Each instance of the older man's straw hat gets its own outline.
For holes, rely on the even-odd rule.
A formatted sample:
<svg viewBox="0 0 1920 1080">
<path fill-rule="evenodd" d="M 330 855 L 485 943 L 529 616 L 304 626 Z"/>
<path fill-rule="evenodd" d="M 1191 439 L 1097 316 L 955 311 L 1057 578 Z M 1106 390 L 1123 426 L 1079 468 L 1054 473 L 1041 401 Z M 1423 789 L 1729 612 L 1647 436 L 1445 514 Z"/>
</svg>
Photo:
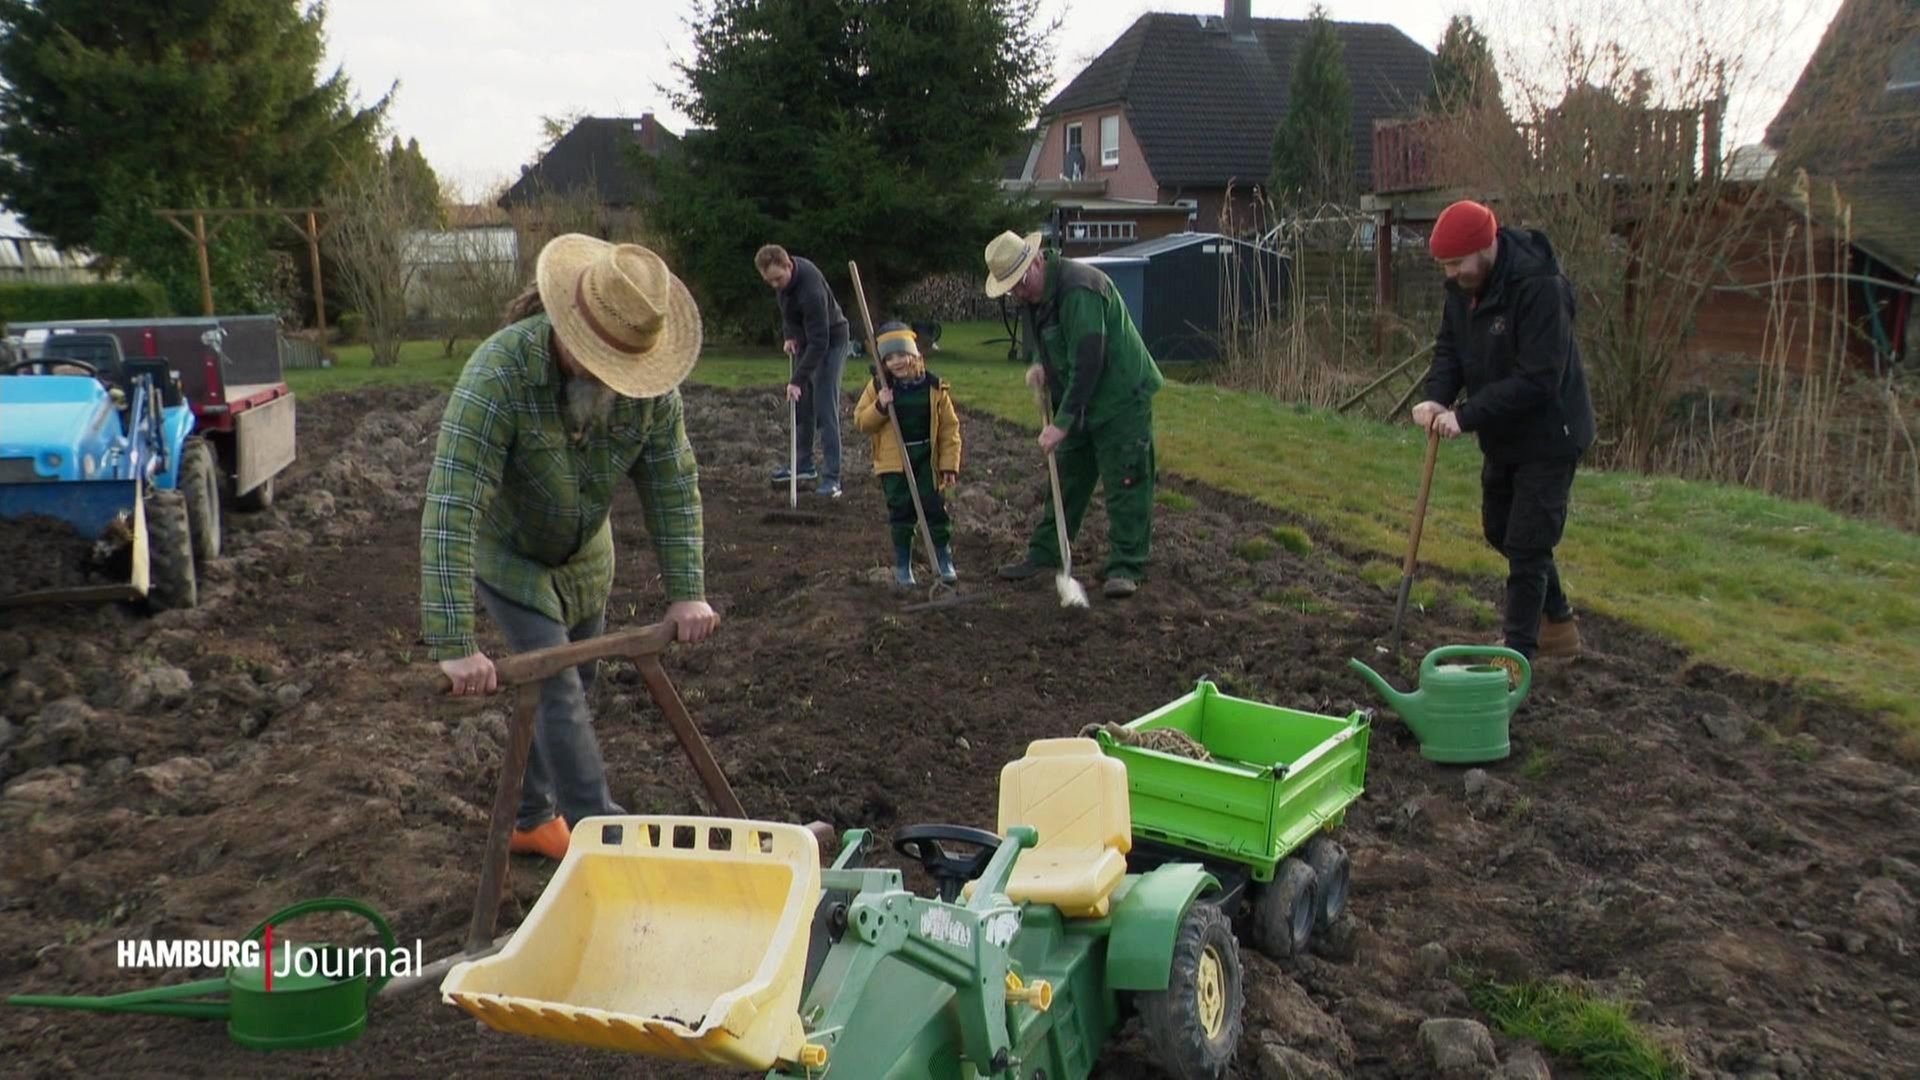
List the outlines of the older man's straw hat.
<svg viewBox="0 0 1920 1080">
<path fill-rule="evenodd" d="M 1008 230 L 994 238 L 985 249 L 987 272 L 985 291 L 987 297 L 996 298 L 1005 294 L 1021 279 L 1035 258 L 1041 254 L 1041 233 L 1035 232 L 1022 237 Z"/>
<path fill-rule="evenodd" d="M 543 305 L 565 350 L 600 381 L 622 396 L 639 398 L 659 396 L 677 387 L 694 367 L 702 342 L 702 322 L 693 296 L 656 253 L 640 245 L 611 243 L 581 234 L 565 234 L 552 239 L 537 257 L 536 280 Z"/>
</svg>

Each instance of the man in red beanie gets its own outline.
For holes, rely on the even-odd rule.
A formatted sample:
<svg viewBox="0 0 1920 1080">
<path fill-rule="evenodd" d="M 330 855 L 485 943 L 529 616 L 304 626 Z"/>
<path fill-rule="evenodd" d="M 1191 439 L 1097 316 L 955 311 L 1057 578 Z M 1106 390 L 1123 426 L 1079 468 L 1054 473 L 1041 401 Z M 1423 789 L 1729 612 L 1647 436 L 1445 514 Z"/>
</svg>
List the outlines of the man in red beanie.
<svg viewBox="0 0 1920 1080">
<path fill-rule="evenodd" d="M 1509 560 L 1503 631 L 1506 646 L 1528 657 L 1575 654 L 1580 646 L 1578 631 L 1552 555 L 1565 527 L 1570 490 L 1579 458 L 1594 440 L 1594 416 L 1574 332 L 1575 296 L 1548 240 L 1539 231 L 1500 227 L 1491 209 L 1465 200 L 1448 206 L 1435 222 L 1428 248 L 1446 274 L 1448 294 L 1422 401 L 1411 411 L 1414 423 L 1449 438 L 1473 431 L 1482 449 L 1483 530 L 1487 540 Z M 1453 407 L 1463 388 L 1467 401 Z"/>
</svg>

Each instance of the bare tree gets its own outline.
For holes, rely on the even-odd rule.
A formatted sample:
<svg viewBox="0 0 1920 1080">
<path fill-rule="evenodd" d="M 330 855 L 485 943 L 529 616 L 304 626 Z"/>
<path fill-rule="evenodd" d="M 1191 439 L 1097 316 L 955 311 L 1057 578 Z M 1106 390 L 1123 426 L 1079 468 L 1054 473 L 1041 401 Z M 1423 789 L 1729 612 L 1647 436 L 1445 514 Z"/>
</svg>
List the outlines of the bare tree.
<svg viewBox="0 0 1920 1080">
<path fill-rule="evenodd" d="M 373 366 L 396 365 L 407 324 L 409 287 L 421 267 L 420 236 L 436 217 L 438 206 L 422 205 L 417 184 L 412 184 L 380 154 L 369 164 L 349 170 L 336 185 L 328 200 L 332 222 L 323 242 L 335 264 L 337 280 L 349 303 L 362 317 L 373 352 Z"/>
</svg>

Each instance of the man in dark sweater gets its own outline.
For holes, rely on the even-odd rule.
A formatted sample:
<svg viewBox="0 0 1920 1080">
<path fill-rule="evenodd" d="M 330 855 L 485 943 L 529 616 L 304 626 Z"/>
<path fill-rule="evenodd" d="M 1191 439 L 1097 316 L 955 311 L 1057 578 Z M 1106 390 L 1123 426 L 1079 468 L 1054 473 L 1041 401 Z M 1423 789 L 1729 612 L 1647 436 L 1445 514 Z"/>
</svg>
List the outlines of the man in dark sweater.
<svg viewBox="0 0 1920 1080">
<path fill-rule="evenodd" d="M 758 251 L 755 263 L 763 279 L 775 291 L 784 326 L 784 350 L 794 360 L 785 397 L 797 405 L 798 479 L 818 481 L 817 494 L 837 498 L 841 495 L 840 382 L 850 347 L 849 324 L 819 269 L 808 259 L 790 256 L 781 246 L 769 244 Z M 774 473 L 774 484 L 786 484 L 790 479 L 785 466 Z M 816 431 L 819 437 L 821 456 L 818 470 L 812 464 Z"/>
<path fill-rule="evenodd" d="M 1487 540 L 1509 560 L 1504 619 L 1505 644 L 1528 658 L 1573 654 L 1581 647 L 1577 627 L 1552 554 L 1563 534 L 1576 464 L 1595 437 L 1594 414 L 1573 329 L 1576 298 L 1547 238 L 1536 230 L 1502 229 L 1487 206 L 1464 200 L 1447 207 L 1435 222 L 1428 249 L 1446 273 L 1448 294 L 1422 401 L 1412 411 L 1413 422 L 1448 438 L 1475 432 L 1482 450 L 1483 528 Z M 1457 409 L 1452 406 L 1463 388 L 1469 397 Z"/>
</svg>

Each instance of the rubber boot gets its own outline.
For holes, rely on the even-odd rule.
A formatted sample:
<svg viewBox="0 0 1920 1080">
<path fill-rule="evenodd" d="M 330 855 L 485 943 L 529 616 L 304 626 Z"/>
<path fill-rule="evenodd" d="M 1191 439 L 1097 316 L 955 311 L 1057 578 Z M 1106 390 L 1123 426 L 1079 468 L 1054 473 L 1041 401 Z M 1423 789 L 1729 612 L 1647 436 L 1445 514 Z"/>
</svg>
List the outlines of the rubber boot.
<svg viewBox="0 0 1920 1080">
<path fill-rule="evenodd" d="M 910 545 L 896 545 L 895 550 L 896 559 L 895 570 L 895 582 L 899 587 L 908 588 L 915 586 L 916 582 L 912 570 L 911 562 L 912 556 Z"/>
<path fill-rule="evenodd" d="M 954 568 L 950 551 L 950 544 L 937 545 L 935 551 L 937 567 L 941 582 L 951 586 L 957 582 L 957 572 Z"/>
</svg>

